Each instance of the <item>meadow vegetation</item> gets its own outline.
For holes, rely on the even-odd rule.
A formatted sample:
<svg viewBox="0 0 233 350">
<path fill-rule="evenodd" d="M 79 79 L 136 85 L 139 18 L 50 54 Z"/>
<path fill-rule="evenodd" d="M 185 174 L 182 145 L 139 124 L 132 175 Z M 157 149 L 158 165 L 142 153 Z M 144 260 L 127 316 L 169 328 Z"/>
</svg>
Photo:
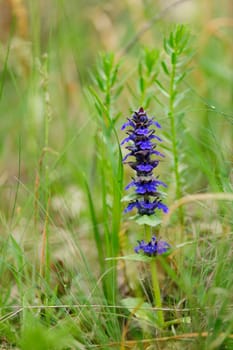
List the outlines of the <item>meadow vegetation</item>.
<svg viewBox="0 0 233 350">
<path fill-rule="evenodd" d="M 196 350 L 233 349 L 233 224 L 232 213 L 233 191 L 232 154 L 233 136 L 232 1 L 222 0 L 135 1 L 53 0 L 46 1 L 22 0 L 0 0 L 0 9 L 0 226 L 0 349 L 44 350 L 129 349 L 173 349 Z M 130 196 L 125 190 L 133 175 L 133 171 L 121 162 L 127 151 L 119 145 L 126 135 L 120 127 L 141 107 L 162 126 L 159 135 L 163 140 L 157 149 L 166 156 L 160 160 L 159 173 L 160 179 L 166 183 L 163 201 L 169 209 L 169 213 L 157 212 L 152 216 L 132 217 L 123 211 Z M 134 253 L 134 247 L 146 234 L 146 225 L 150 225 L 151 233 L 168 242 L 171 247 L 169 254 L 153 257 Z M 157 267 L 165 326 L 161 326 L 157 318 L 161 314 L 154 296 L 153 265 Z"/>
</svg>

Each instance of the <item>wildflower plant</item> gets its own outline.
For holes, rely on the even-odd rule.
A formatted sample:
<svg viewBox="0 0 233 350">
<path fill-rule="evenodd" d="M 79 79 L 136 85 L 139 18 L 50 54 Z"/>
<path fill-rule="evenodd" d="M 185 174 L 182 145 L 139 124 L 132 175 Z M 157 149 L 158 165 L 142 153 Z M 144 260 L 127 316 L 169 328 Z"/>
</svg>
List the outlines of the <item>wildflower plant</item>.
<svg viewBox="0 0 233 350">
<path fill-rule="evenodd" d="M 162 139 L 156 133 L 157 130 L 161 129 L 161 125 L 153 118 L 149 118 L 142 106 L 139 110 L 134 112 L 131 118 L 122 126 L 122 130 L 126 129 L 127 137 L 121 143 L 121 145 L 127 144 L 126 148 L 129 153 L 123 158 L 123 162 L 128 165 L 136 172 L 136 176 L 132 180 L 125 188 L 127 190 L 133 187 L 136 190 L 126 199 L 129 199 L 129 203 L 123 212 L 127 213 L 136 208 L 139 219 L 139 224 L 141 216 L 147 218 L 152 216 L 156 218 L 157 211 L 161 209 L 164 213 L 168 213 L 168 208 L 163 202 L 163 195 L 158 188 L 163 187 L 168 187 L 165 183 L 159 179 L 159 175 L 154 175 L 154 171 L 159 165 L 160 159 L 164 157 L 164 154 L 157 150 L 157 142 L 162 142 Z M 170 246 L 167 242 L 159 240 L 153 235 L 147 244 L 144 240 L 138 241 L 138 245 L 134 249 L 136 253 L 141 253 L 147 256 L 152 257 L 165 253 L 169 250 Z M 152 281 L 153 285 L 155 303 L 157 307 L 161 308 L 162 303 L 158 278 L 156 268 L 156 263 L 152 259 L 151 264 Z M 158 310 L 158 325 L 162 328 L 164 325 L 163 310 Z M 151 227 L 146 224 L 145 229 L 149 238 L 151 231 Z"/>
<path fill-rule="evenodd" d="M 127 136 L 123 139 L 122 143 L 128 151 L 123 159 L 123 163 L 131 167 L 135 173 L 125 190 L 130 190 L 130 194 L 122 199 L 129 203 L 125 206 L 124 213 L 136 211 L 136 215 L 132 217 L 138 224 L 143 224 L 145 228 L 145 238 L 140 240 L 134 249 L 136 255 L 135 260 L 149 261 L 154 298 L 154 306 L 158 308 L 156 315 L 158 328 L 163 328 L 169 325 L 184 322 L 180 319 L 165 321 L 162 309 L 162 300 L 158 277 L 156 259 L 163 261 L 163 255 L 167 256 L 170 252 L 170 245 L 153 233 L 153 227 L 157 227 L 161 223 L 160 212 L 167 213 L 168 208 L 164 201 L 164 195 L 163 190 L 167 188 L 167 183 L 159 177 L 158 168 L 161 161 L 166 156 L 157 148 L 163 141 L 160 136 L 161 125 L 153 117 L 149 117 L 144 109 L 149 107 L 155 100 L 163 110 L 164 115 L 167 116 L 166 129 L 164 133 L 166 144 L 163 148 L 171 160 L 172 165 L 170 169 L 174 177 L 175 199 L 181 198 L 183 194 L 183 177 L 180 152 L 185 128 L 183 122 L 184 112 L 182 108 L 182 101 L 187 91 L 181 91 L 180 86 L 189 70 L 186 66 L 190 58 L 189 45 L 189 31 L 184 25 L 177 25 L 168 37 L 164 39 L 164 53 L 146 50 L 143 57 L 144 63 L 139 65 L 139 96 L 138 100 L 142 106 L 123 124 L 122 129 L 126 131 Z M 182 224 L 184 220 L 183 209 L 179 209 L 179 219 Z M 153 92 L 156 86 L 164 98 Z M 165 74 L 160 78 L 160 72 Z"/>
</svg>

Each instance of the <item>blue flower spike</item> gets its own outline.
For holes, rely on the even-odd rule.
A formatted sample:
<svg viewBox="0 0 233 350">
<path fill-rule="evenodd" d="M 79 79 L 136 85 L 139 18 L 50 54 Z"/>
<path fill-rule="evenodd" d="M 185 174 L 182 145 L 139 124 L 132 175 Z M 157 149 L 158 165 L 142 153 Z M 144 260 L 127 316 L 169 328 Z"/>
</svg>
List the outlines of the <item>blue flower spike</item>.
<svg viewBox="0 0 233 350">
<path fill-rule="evenodd" d="M 126 130 L 127 137 L 122 141 L 121 145 L 128 143 L 126 148 L 129 152 L 123 159 L 124 164 L 128 164 L 136 173 L 136 177 L 126 186 L 126 190 L 134 186 L 135 190 L 136 198 L 128 204 L 128 205 L 125 209 L 125 214 L 135 208 L 137 209 L 139 215 L 154 215 L 156 210 L 161 210 L 165 213 L 169 212 L 167 206 L 163 203 L 161 198 L 162 196 L 158 188 L 162 186 L 167 188 L 166 184 L 153 175 L 154 169 L 158 167 L 160 161 L 161 160 L 153 157 L 165 157 L 162 153 L 156 150 L 157 144 L 156 142 L 162 142 L 162 139 L 158 136 L 156 134 L 157 129 L 161 129 L 161 125 L 152 118 L 149 118 L 143 108 L 141 106 L 138 111 L 134 112 L 131 118 L 128 118 L 128 122 L 124 123 L 121 129 Z"/>
<path fill-rule="evenodd" d="M 147 244 L 144 240 L 138 241 L 138 245 L 135 247 L 134 251 L 137 253 L 141 252 L 142 253 L 145 255 L 150 256 L 155 256 L 160 255 L 165 253 L 170 249 L 170 245 L 165 241 L 159 240 L 154 236 L 152 236 L 152 239 Z"/>
</svg>

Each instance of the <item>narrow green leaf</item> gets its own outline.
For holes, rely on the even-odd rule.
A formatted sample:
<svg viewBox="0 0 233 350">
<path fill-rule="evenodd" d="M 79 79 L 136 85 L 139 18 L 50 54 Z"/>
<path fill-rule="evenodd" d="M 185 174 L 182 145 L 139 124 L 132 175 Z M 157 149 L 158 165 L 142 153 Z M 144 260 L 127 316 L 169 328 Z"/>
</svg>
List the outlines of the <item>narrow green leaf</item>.
<svg viewBox="0 0 233 350">
<path fill-rule="evenodd" d="M 141 77 L 143 76 L 139 77 L 139 89 L 141 93 L 143 93 L 145 89 L 145 82 L 143 77 Z"/>
<path fill-rule="evenodd" d="M 104 70 L 106 77 L 109 81 L 111 71 L 113 66 L 114 59 L 114 55 L 111 51 L 111 53 L 108 53 L 102 56 L 102 62 Z"/>
<path fill-rule="evenodd" d="M 145 63 L 147 70 L 148 76 L 150 75 L 158 60 L 159 56 L 159 51 L 155 49 L 151 50 L 145 50 Z"/>
<path fill-rule="evenodd" d="M 161 65 L 162 67 L 165 73 L 165 74 L 169 76 L 170 74 L 167 66 L 164 60 L 163 62 L 162 60 Z"/>
<path fill-rule="evenodd" d="M 171 32 L 168 40 L 169 46 L 174 49 L 175 47 L 175 46 L 174 43 L 175 45 L 174 39 L 173 32 Z"/>
<path fill-rule="evenodd" d="M 177 56 L 175 52 L 173 52 L 171 56 L 171 61 L 172 65 L 175 65 L 177 61 Z"/>
<path fill-rule="evenodd" d="M 161 83 L 161 82 L 156 79 L 155 82 L 162 94 L 168 98 L 169 98 L 169 94 L 168 93 Z"/>
<path fill-rule="evenodd" d="M 118 85 L 120 86 L 116 86 L 113 91 L 114 91 L 114 97 L 113 95 L 115 101 L 121 94 L 123 90 L 124 86 L 125 85 Z"/>
<path fill-rule="evenodd" d="M 180 52 L 183 52 L 186 48 L 188 44 L 190 37 L 190 33 L 187 31 L 185 36 L 184 36 L 179 44 Z"/>
<path fill-rule="evenodd" d="M 101 91 L 104 92 L 105 90 L 105 80 L 100 76 L 99 72 L 96 72 L 94 76 L 93 74 L 93 79 Z"/>
<path fill-rule="evenodd" d="M 85 175 L 83 177 L 87 195 L 88 199 L 89 206 L 91 218 L 93 226 L 93 229 L 94 237 L 98 253 L 98 256 L 100 264 L 102 271 L 104 270 L 103 248 L 101 236 L 98 228 L 98 224 L 96 216 L 94 204 L 93 202 L 91 192 L 88 183 L 87 183 Z"/>
<path fill-rule="evenodd" d="M 167 39 L 165 37 L 164 42 L 164 49 L 166 53 L 170 56 L 173 51 L 173 50 L 169 43 Z"/>
<path fill-rule="evenodd" d="M 185 30 L 185 26 L 181 24 L 181 25 L 178 24 L 175 31 L 175 37 L 177 44 L 180 42 L 184 34 Z"/>
<path fill-rule="evenodd" d="M 113 73 L 111 79 L 111 86 L 115 86 L 114 85 L 117 79 L 119 69 L 120 63 L 116 64 L 116 65 L 113 71 Z"/>
<path fill-rule="evenodd" d="M 177 85 L 184 79 L 187 73 L 187 71 L 186 71 L 184 72 L 183 72 L 180 74 L 176 76 L 174 80 Z"/>
</svg>

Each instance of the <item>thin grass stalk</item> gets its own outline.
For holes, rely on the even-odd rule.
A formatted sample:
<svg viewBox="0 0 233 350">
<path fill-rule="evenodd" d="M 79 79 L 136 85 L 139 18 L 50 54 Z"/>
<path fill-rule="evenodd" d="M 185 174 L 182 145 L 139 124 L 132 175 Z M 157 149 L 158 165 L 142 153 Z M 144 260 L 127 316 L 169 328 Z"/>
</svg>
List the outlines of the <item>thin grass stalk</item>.
<svg viewBox="0 0 233 350">
<path fill-rule="evenodd" d="M 49 214 L 49 210 L 50 198 L 48 198 L 46 210 L 45 217 L 44 225 L 42 233 L 42 242 L 40 260 L 40 271 L 41 283 L 43 278 L 46 278 L 47 283 L 49 279 L 49 254 L 48 235 L 48 226 Z"/>
</svg>

